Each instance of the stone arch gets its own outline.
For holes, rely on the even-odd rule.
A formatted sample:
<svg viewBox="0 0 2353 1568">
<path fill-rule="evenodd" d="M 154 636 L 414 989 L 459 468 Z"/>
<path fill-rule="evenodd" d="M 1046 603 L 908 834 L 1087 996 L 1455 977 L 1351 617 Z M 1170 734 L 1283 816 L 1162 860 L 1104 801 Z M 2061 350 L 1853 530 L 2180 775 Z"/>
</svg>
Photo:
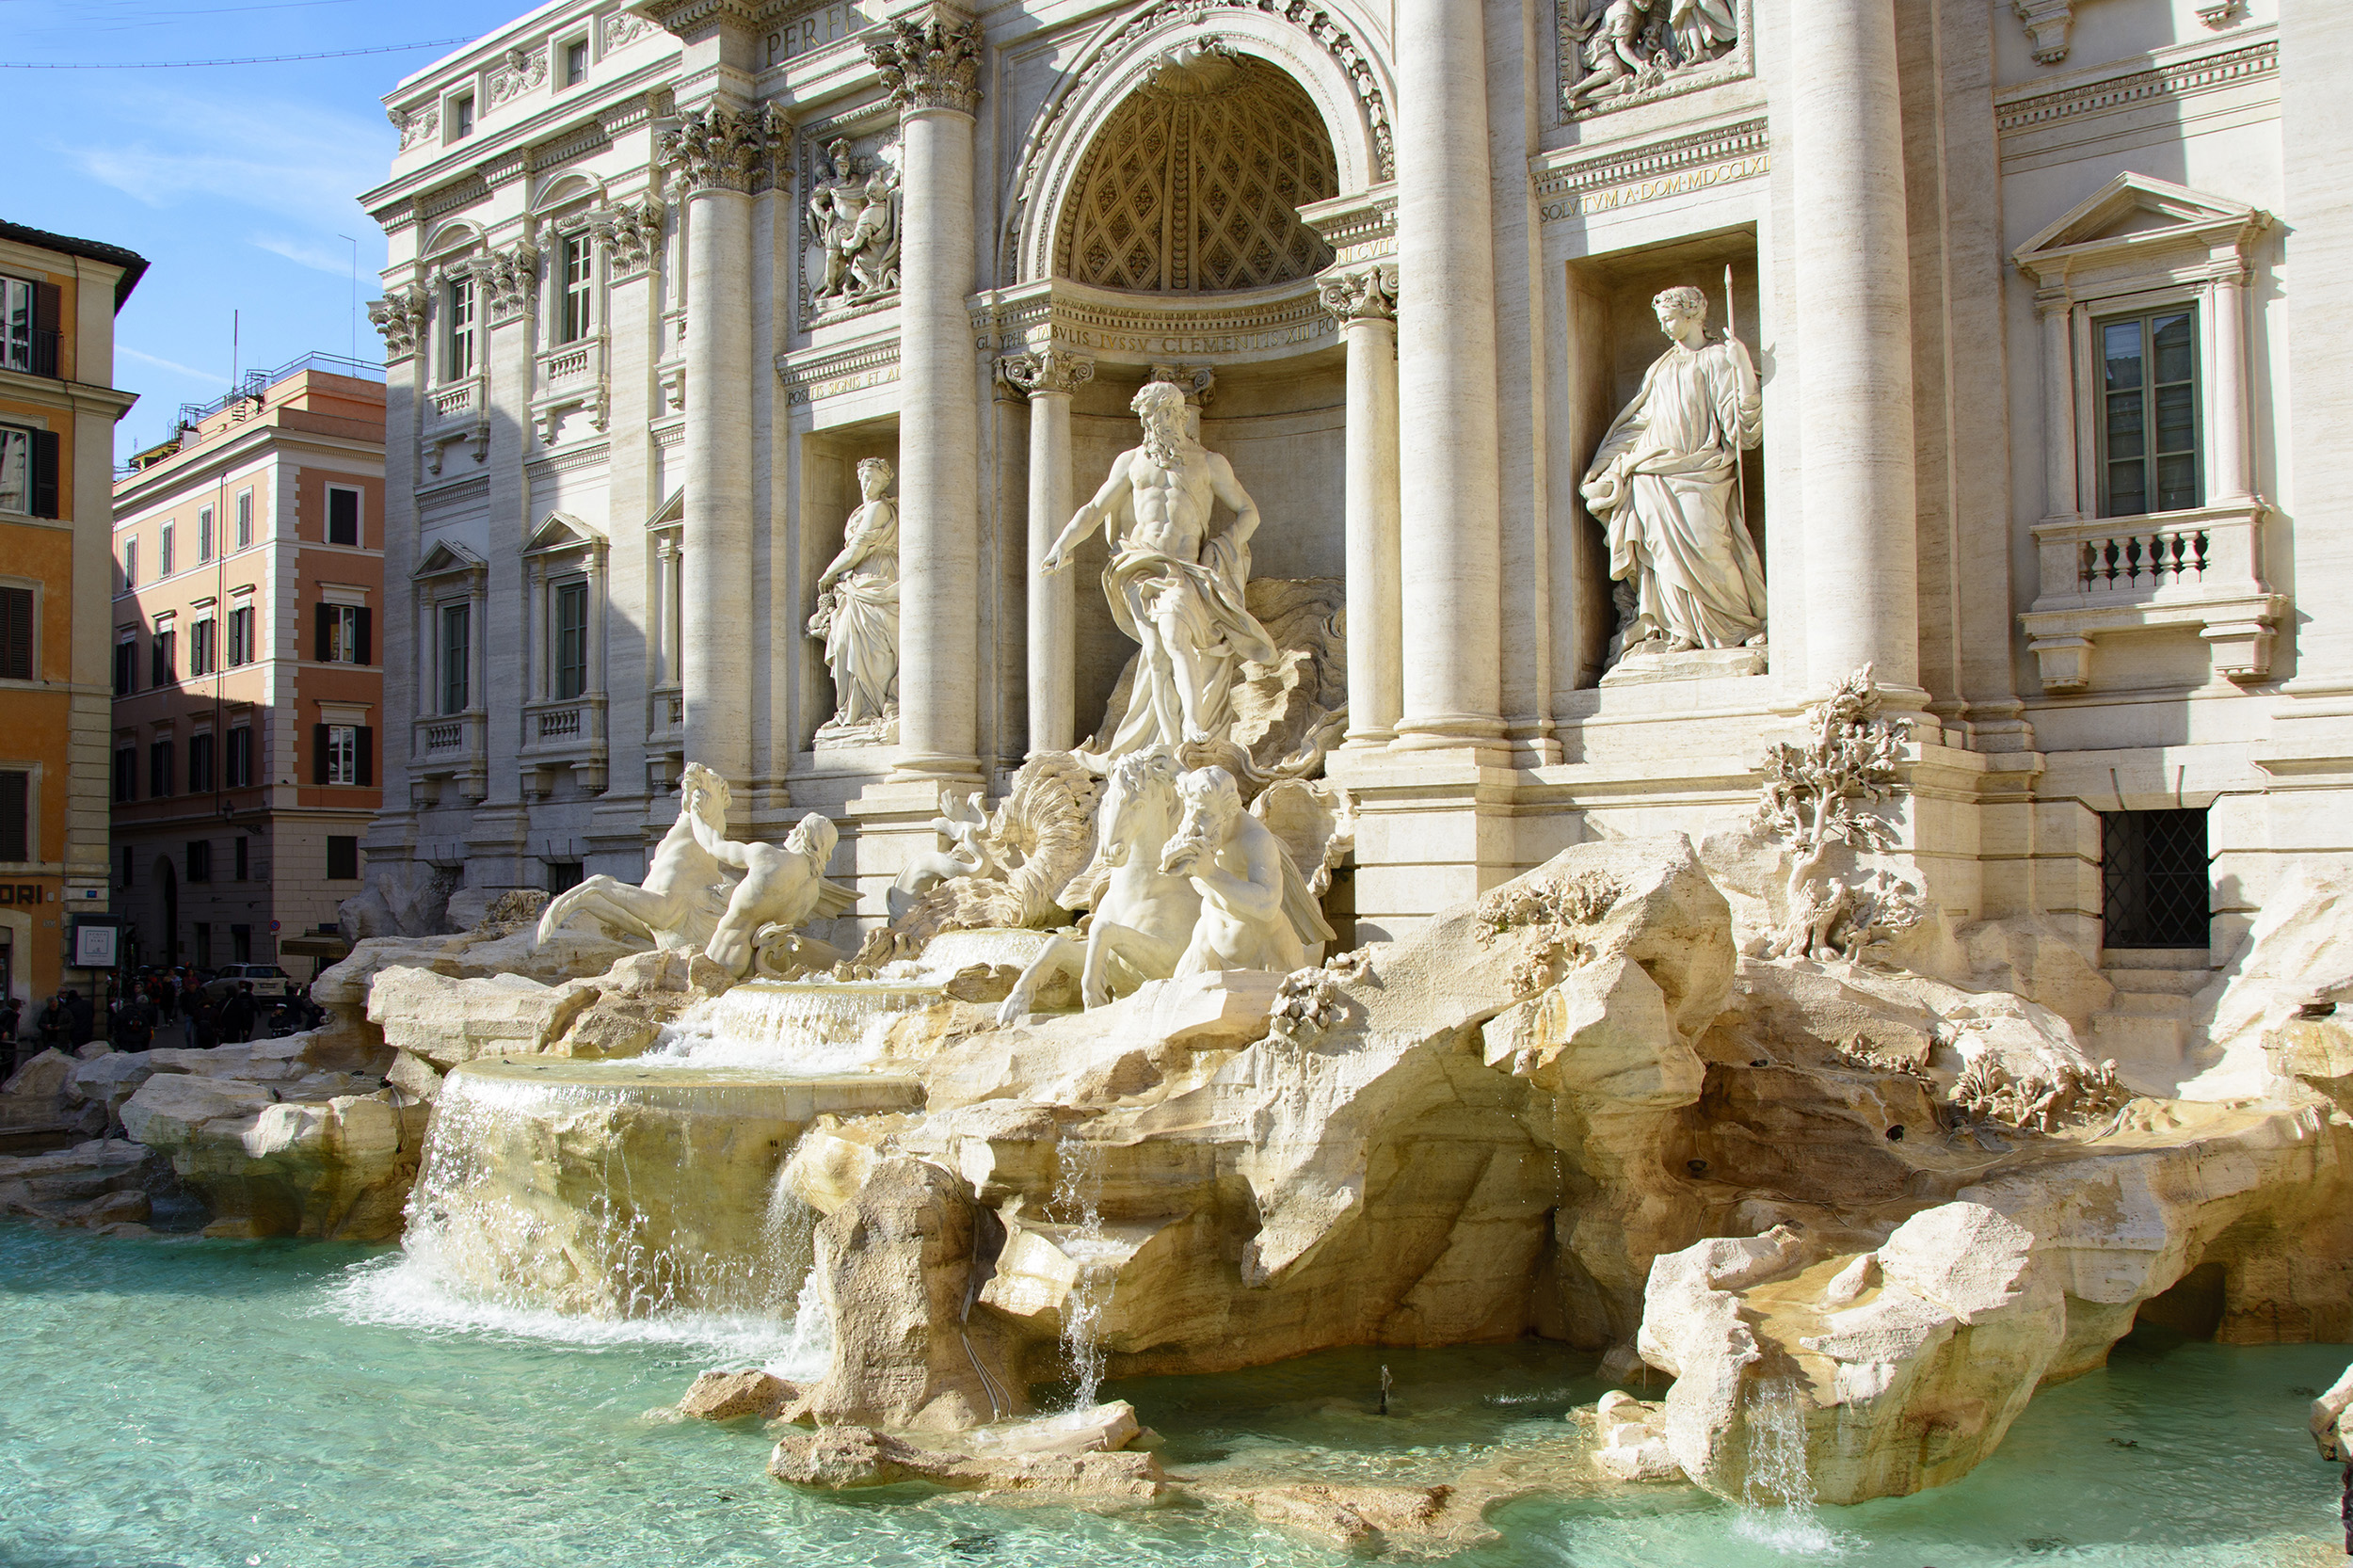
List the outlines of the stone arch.
<svg viewBox="0 0 2353 1568">
<path fill-rule="evenodd" d="M 1053 276 L 1056 243 L 1089 149 L 1133 93 L 1162 67 L 1172 50 L 1215 46 L 1228 54 L 1261 60 L 1286 73 L 1311 103 L 1329 137 L 1339 195 L 1356 193 L 1392 177 L 1390 114 L 1395 90 L 1387 61 L 1373 56 L 1362 34 L 1323 8 L 1290 0 L 1225 0 L 1203 7 L 1197 0 L 1146 0 L 1107 24 L 1040 107 L 1023 145 L 1003 246 L 1003 273 L 1011 282 L 1038 280 Z"/>
<path fill-rule="evenodd" d="M 435 231 L 420 253 L 420 260 L 429 263 L 466 253 L 481 245 L 485 236 L 479 225 L 470 220 L 458 219 L 446 223 Z"/>
<path fill-rule="evenodd" d="M 540 216 L 585 200 L 601 206 L 605 193 L 602 182 L 577 171 L 566 171 L 543 182 L 532 201 L 530 210 L 534 216 Z"/>
</svg>

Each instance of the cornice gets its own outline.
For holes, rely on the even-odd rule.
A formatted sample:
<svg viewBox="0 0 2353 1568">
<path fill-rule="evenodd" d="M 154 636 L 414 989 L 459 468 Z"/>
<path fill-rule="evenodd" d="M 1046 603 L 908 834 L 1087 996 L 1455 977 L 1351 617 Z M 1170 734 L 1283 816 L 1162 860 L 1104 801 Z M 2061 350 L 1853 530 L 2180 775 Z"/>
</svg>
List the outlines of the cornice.
<svg viewBox="0 0 2353 1568">
<path fill-rule="evenodd" d="M 2090 74 L 2058 86 L 2031 85 L 1996 97 L 1996 130 L 2005 136 L 2044 129 L 2084 117 L 2181 101 L 2278 74 L 2277 35 L 2219 48 L 2207 43 L 2189 53 L 2136 69 Z"/>
<path fill-rule="evenodd" d="M 1769 168 L 1770 145 L 1767 120 L 1761 115 L 1719 127 L 1609 148 L 1595 154 L 1577 147 L 1546 154 L 1531 163 L 1531 186 L 1543 221 L 1550 222 L 1645 200 L 1656 200 L 1761 175 Z"/>
</svg>

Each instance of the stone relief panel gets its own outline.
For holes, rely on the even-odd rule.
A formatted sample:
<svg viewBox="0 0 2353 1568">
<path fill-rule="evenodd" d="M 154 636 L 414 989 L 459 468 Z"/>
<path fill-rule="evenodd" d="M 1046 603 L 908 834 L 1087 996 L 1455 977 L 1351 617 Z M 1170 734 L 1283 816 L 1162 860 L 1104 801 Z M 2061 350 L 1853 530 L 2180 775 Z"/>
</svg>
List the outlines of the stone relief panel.
<svg viewBox="0 0 2353 1568">
<path fill-rule="evenodd" d="M 1561 109 L 1566 119 L 1581 119 L 1753 74 L 1752 0 L 1558 0 Z"/>
<path fill-rule="evenodd" d="M 796 135 L 797 188 L 808 194 L 803 203 L 796 291 L 800 325 L 850 316 L 897 300 L 903 236 L 902 145 L 894 120 L 879 120 L 884 106 L 873 104 L 841 119 L 813 123 Z"/>
<path fill-rule="evenodd" d="M 547 52 L 543 46 L 530 49 L 517 48 L 507 50 L 499 64 L 489 73 L 487 84 L 490 104 L 501 105 L 546 84 L 548 69 Z"/>
</svg>

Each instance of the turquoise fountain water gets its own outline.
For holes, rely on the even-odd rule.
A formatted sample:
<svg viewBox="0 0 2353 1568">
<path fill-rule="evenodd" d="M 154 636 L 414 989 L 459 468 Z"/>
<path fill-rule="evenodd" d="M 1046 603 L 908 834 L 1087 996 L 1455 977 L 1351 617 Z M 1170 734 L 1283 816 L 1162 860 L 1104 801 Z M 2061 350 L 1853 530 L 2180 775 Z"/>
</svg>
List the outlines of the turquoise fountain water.
<svg viewBox="0 0 2353 1568">
<path fill-rule="evenodd" d="M 1121 1516 L 901 1495 L 836 1500 L 795 1494 L 764 1479 L 760 1433 L 647 1419 L 703 1367 L 762 1363 L 795 1369 L 792 1324 L 769 1319 L 671 1316 L 620 1322 L 472 1304 L 444 1294 L 396 1254 L 331 1245 L 105 1240 L 0 1222 L 0 1313 L 8 1375 L 0 1389 L 0 1568 L 165 1564 L 365 1568 L 482 1565 L 1000 1564 L 1022 1568 L 1337 1564 L 1349 1560 L 1240 1514 L 1190 1509 Z M 2281 1568 L 2328 1562 L 2338 1473 L 2315 1461 L 2302 1425 L 2306 1399 L 2343 1367 L 2343 1347 L 2239 1349 L 2133 1341 L 2109 1368 L 2038 1398 L 1994 1459 L 1954 1488 L 1814 1515 L 1821 1538 L 1793 1545 L 1752 1538 L 1741 1512 L 1685 1488 L 1607 1487 L 1577 1463 L 1567 1412 L 1600 1393 L 1586 1359 L 1550 1346 L 1334 1352 L 1239 1375 L 1105 1384 L 1169 1439 L 1162 1459 L 1184 1474 L 1413 1483 L 1454 1480 L 1472 1467 L 1545 1477 L 1550 1489 L 1491 1512 L 1503 1539 L 1455 1560 L 1476 1567 L 1737 1568 L 1818 1561 L 1861 1567 Z M 1372 1414 L 1383 1363 L 1398 1377 L 1391 1416 Z"/>
</svg>

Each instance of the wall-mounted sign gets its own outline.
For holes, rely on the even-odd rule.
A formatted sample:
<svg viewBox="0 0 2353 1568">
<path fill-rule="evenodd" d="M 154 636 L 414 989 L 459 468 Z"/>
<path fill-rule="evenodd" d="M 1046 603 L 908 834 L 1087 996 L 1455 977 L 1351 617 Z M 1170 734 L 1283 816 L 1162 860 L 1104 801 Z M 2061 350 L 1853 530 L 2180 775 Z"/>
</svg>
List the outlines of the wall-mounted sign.
<svg viewBox="0 0 2353 1568">
<path fill-rule="evenodd" d="M 118 962 L 120 930 L 114 923 L 76 922 L 73 931 L 73 967 L 88 968 L 113 968 Z"/>
</svg>

